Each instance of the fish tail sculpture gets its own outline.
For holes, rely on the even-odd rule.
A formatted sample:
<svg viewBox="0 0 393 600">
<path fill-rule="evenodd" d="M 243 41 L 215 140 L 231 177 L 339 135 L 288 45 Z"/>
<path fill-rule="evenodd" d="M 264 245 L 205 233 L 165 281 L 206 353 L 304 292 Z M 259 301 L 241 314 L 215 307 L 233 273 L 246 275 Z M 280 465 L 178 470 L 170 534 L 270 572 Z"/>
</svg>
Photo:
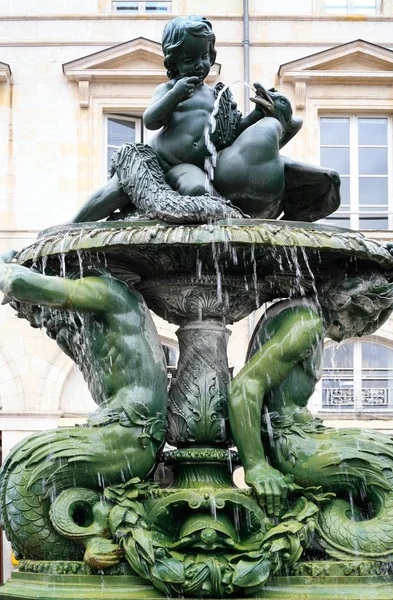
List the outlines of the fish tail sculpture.
<svg viewBox="0 0 393 600">
<path fill-rule="evenodd" d="M 153 421 L 152 430 L 149 423 L 144 427 L 131 427 L 123 414 L 117 422 L 100 426 L 88 426 L 41 432 L 21 441 L 11 452 L 4 462 L 0 475 L 0 521 L 16 555 L 20 557 L 42 560 L 50 558 L 54 560 L 82 558 L 83 548 L 72 540 L 65 539 L 53 525 L 50 507 L 63 490 L 81 487 L 100 492 L 108 485 L 120 483 L 134 477 L 144 478 L 154 466 L 157 449 L 162 437 L 160 416 Z"/>
<path fill-rule="evenodd" d="M 338 496 L 320 510 L 317 527 L 320 543 L 330 556 L 340 559 L 356 559 L 375 560 L 387 562 L 393 560 L 393 441 L 390 436 L 373 431 L 350 429 L 337 430 L 325 427 L 316 419 L 306 425 L 300 426 L 296 423 L 284 428 L 274 428 L 275 436 L 274 444 L 270 449 L 272 464 L 283 473 L 293 475 L 296 483 L 306 486 L 321 485 L 325 491 L 335 492 Z"/>
<path fill-rule="evenodd" d="M 68 431 L 58 431 L 40 433 L 20 442 L 5 460 L 0 475 L 0 523 L 11 543 L 16 556 L 43 560 L 52 557 L 57 560 L 80 556 L 82 550 L 72 541 L 66 539 L 55 530 L 49 516 L 50 501 L 62 488 L 59 475 L 65 471 L 68 460 L 67 455 L 70 451 Z M 56 474 L 58 481 L 55 487 Z M 77 452 L 73 447 L 72 452 Z"/>
</svg>

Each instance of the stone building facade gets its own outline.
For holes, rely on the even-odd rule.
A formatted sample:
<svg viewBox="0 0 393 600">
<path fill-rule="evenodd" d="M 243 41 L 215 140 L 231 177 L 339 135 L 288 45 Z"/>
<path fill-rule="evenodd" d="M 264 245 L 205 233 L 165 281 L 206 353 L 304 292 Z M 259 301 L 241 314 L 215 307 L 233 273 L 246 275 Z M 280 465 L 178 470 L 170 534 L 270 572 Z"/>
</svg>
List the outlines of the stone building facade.
<svg viewBox="0 0 393 600">
<path fill-rule="evenodd" d="M 0 252 L 33 242 L 41 229 L 69 220 L 91 191 L 105 182 L 108 156 L 120 137 L 149 141 L 141 118 L 154 88 L 166 79 L 160 44 L 162 29 L 171 16 L 181 14 L 203 14 L 212 22 L 217 38 L 217 60 L 209 77 L 210 84 L 221 80 L 231 85 L 240 109 L 248 111 L 250 90 L 240 83 L 245 79 L 273 86 L 289 97 L 296 113 L 303 118 L 305 127 L 285 149 L 287 155 L 301 161 L 338 167 L 343 176 L 344 202 L 335 223 L 368 230 L 367 235 L 384 241 L 390 240 L 393 227 L 393 45 L 391 31 L 393 24 L 393 0 L 248 0 L 171 0 L 154 1 L 99 0 L 0 0 Z M 3 306 L 0 312 L 0 427 L 3 457 L 18 440 L 35 431 L 81 422 L 94 405 L 77 369 L 44 333 L 30 328 L 26 322 L 17 320 L 11 308 Z M 393 318 L 368 340 L 350 342 L 336 354 L 331 349 L 323 389 L 317 392 L 311 406 L 333 424 L 393 430 Z M 236 371 L 242 366 L 250 335 L 257 318 L 257 314 L 231 328 L 228 359 Z M 176 351 L 175 327 L 157 318 L 158 331 L 173 361 Z M 10 567 L 10 549 L 4 544 L 4 572 L 7 577 Z M 364 167 L 363 153 L 373 157 Z"/>
</svg>

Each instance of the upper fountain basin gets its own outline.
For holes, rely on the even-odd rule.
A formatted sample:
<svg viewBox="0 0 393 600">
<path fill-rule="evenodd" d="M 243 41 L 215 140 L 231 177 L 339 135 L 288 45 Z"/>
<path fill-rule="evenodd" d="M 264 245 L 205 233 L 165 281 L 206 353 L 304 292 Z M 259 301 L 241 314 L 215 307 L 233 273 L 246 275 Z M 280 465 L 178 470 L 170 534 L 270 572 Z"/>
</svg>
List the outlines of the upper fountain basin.
<svg viewBox="0 0 393 600">
<path fill-rule="evenodd" d="M 92 263 L 110 270 L 112 274 L 128 283 L 135 283 L 151 309 L 167 320 L 179 324 L 198 319 L 221 319 L 229 323 L 243 318 L 264 302 L 279 298 L 317 292 L 319 287 L 330 275 L 372 269 L 386 274 L 389 280 L 393 269 L 393 258 L 385 247 L 358 232 L 325 225 L 284 221 L 260 220 L 231 220 L 209 225 L 175 226 L 152 221 L 124 222 L 96 222 L 59 226 L 43 231 L 37 242 L 22 250 L 17 257 L 18 262 L 27 266 L 34 266 L 48 274 L 65 274 L 79 266 L 81 275 L 87 275 L 86 266 Z"/>
</svg>

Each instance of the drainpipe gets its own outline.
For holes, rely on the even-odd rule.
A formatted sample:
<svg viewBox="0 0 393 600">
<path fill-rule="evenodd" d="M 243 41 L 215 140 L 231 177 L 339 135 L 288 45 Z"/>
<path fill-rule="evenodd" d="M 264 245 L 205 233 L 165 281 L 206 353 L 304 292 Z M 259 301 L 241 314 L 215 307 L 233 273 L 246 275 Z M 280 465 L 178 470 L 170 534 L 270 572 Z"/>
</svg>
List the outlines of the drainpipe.
<svg viewBox="0 0 393 600">
<path fill-rule="evenodd" d="M 243 80 L 250 84 L 250 51 L 249 28 L 249 0 L 243 0 L 243 39 L 242 43 L 243 47 L 243 59 L 244 65 Z M 248 114 L 250 111 L 250 102 L 249 97 L 250 91 L 248 87 L 244 86 L 244 115 Z"/>
</svg>

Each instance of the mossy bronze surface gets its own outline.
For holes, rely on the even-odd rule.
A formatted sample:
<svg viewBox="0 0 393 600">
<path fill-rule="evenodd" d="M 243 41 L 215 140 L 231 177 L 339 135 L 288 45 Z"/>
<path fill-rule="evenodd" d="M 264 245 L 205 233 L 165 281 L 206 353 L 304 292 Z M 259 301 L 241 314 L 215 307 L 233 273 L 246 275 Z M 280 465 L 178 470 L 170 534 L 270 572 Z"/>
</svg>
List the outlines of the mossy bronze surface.
<svg viewBox="0 0 393 600">
<path fill-rule="evenodd" d="M 357 233 L 326 227 L 288 223 L 239 221 L 212 226 L 170 226 L 157 223 L 129 224 L 90 224 L 45 232 L 35 244 L 22 252 L 15 262 L 1 263 L 1 281 L 8 300 L 33 326 L 43 326 L 83 370 L 98 406 L 85 427 L 40 433 L 20 443 L 8 457 L 1 475 L 1 508 L 4 527 L 22 561 L 20 571 L 0 591 L 0 597 L 19 598 L 22 583 L 34 595 L 45 580 L 51 582 L 42 598 L 67 598 L 75 576 L 80 577 L 81 598 L 104 598 L 108 581 L 120 598 L 175 596 L 202 597 L 245 596 L 267 598 L 304 593 L 315 599 L 340 586 L 344 598 L 367 598 L 372 584 L 383 600 L 391 590 L 390 580 L 380 578 L 393 553 L 390 541 L 390 465 L 393 455 L 390 437 L 370 432 L 328 430 L 304 408 L 320 374 L 322 336 L 343 338 L 374 329 L 391 313 L 393 259 L 386 249 Z M 227 323 L 238 320 L 266 300 L 286 297 L 291 289 L 293 298 L 273 304 L 256 328 L 244 369 L 231 381 L 226 355 Z M 144 303 L 179 325 L 180 360 L 166 405 L 166 385 L 160 347 Z M 376 515 L 359 521 L 348 519 L 348 492 L 357 503 L 365 486 Z M 251 489 L 237 489 L 232 482 L 232 470 L 236 464 L 243 464 Z M 171 486 L 162 488 L 149 477 L 163 465 L 173 473 Z M 299 565 L 317 552 L 320 572 Z M 159 453 L 166 424 L 165 438 L 178 449 Z M 136 338 L 132 349 L 129 331 L 119 324 L 124 318 Z M 335 558 L 340 574 L 326 564 L 327 556 Z M 241 459 L 228 448 L 235 439 Z M 134 575 L 127 575 L 123 565 L 128 563 Z M 141 368 L 151 374 L 141 379 Z M 97 348 L 88 336 L 100 340 Z"/>
</svg>

